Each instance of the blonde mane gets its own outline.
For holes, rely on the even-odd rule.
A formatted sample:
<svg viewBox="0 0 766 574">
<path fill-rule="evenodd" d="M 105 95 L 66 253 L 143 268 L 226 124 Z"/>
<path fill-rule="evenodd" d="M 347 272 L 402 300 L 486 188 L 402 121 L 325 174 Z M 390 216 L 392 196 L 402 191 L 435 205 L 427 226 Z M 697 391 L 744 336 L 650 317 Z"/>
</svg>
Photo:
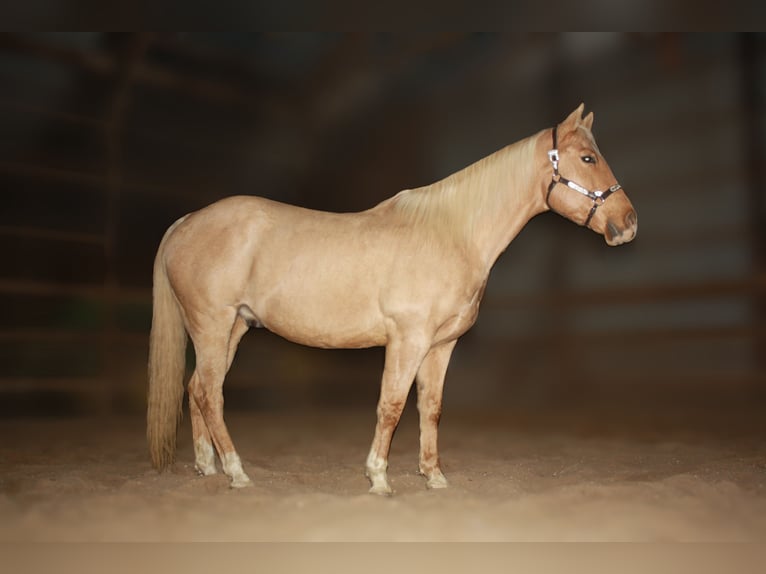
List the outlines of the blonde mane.
<svg viewBox="0 0 766 574">
<path fill-rule="evenodd" d="M 534 171 L 534 156 L 536 135 L 510 145 L 433 184 L 414 189 L 404 190 L 392 198 L 393 206 L 408 222 L 420 226 L 429 226 L 439 233 L 470 240 L 477 226 L 486 221 L 485 216 L 496 212 L 511 202 L 523 201 L 521 196 L 528 191 Z"/>
</svg>

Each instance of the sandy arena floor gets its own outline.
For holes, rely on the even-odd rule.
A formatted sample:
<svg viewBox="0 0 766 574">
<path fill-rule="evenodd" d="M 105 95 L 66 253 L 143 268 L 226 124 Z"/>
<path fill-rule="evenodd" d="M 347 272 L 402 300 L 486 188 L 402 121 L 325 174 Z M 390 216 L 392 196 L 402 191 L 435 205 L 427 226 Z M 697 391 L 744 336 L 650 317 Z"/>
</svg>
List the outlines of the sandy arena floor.
<svg viewBox="0 0 766 574">
<path fill-rule="evenodd" d="M 224 476 L 201 478 L 194 473 L 188 420 L 181 428 L 178 461 L 173 471 L 160 476 L 150 468 L 144 444 L 143 422 L 140 418 L 90 419 L 21 419 L 0 421 L 0 462 L 0 541 L 102 541 L 275 540 L 306 541 L 412 540 L 681 541 L 766 541 L 766 427 L 756 413 L 674 413 L 616 412 L 505 412 L 494 416 L 445 413 L 442 423 L 441 445 L 443 466 L 452 488 L 428 492 L 417 473 L 417 435 L 415 415 L 407 412 L 394 440 L 389 471 L 396 495 L 388 499 L 365 494 L 369 484 L 361 472 L 375 421 L 372 407 L 368 411 L 341 411 L 228 414 L 230 429 L 255 487 L 231 491 Z"/>
</svg>

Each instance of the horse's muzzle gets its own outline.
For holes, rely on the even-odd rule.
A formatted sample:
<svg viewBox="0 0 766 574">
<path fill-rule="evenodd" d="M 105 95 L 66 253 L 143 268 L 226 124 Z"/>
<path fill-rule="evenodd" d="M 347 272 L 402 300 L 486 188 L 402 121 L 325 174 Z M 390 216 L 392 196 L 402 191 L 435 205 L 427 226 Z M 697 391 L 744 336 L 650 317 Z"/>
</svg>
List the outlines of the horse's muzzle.
<svg viewBox="0 0 766 574">
<path fill-rule="evenodd" d="M 637 215 L 634 210 L 630 210 L 625 216 L 623 221 L 618 224 L 610 220 L 607 224 L 604 236 L 607 244 L 611 246 L 617 246 L 629 242 L 634 239 L 637 233 Z"/>
</svg>

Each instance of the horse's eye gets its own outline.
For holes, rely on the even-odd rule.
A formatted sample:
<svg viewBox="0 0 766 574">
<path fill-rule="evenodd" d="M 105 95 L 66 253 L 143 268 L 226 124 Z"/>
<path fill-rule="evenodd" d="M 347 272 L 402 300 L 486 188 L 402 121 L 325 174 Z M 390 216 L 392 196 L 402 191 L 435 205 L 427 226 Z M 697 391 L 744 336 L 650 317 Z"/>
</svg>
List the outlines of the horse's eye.
<svg viewBox="0 0 766 574">
<path fill-rule="evenodd" d="M 581 158 L 583 162 L 593 164 L 597 163 L 596 162 L 596 160 L 594 156 L 590 155 L 586 155 Z"/>
</svg>

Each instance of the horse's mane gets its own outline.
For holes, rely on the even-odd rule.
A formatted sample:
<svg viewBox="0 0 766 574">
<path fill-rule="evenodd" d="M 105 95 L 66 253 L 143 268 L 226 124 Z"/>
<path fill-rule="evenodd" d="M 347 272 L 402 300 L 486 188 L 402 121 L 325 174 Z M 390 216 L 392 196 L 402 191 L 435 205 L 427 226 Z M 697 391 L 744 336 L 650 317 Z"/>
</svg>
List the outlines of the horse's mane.
<svg viewBox="0 0 766 574">
<path fill-rule="evenodd" d="M 415 189 L 405 190 L 393 197 L 393 207 L 409 222 L 419 226 L 429 226 L 439 233 L 455 236 L 459 235 L 468 240 L 473 236 L 476 226 L 481 224 L 486 214 L 495 212 L 510 201 L 514 201 L 510 195 L 519 197 L 527 191 L 535 165 L 534 156 L 536 136 L 532 136 L 510 145 L 435 183 Z"/>
</svg>

